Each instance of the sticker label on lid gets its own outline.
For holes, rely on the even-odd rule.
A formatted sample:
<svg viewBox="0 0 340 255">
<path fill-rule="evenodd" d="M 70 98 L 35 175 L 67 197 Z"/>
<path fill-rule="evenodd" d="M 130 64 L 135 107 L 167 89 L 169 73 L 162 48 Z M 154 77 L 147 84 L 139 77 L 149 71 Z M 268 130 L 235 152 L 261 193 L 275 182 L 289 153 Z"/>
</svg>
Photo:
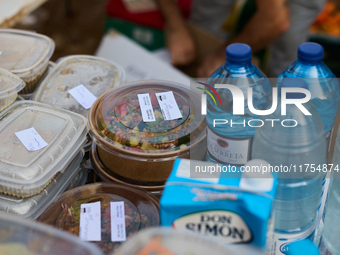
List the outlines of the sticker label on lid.
<svg viewBox="0 0 340 255">
<path fill-rule="evenodd" d="M 167 92 L 157 93 L 155 94 L 161 109 L 164 119 L 165 120 L 173 120 L 177 119 L 182 118 L 182 115 L 175 99 L 172 91 Z"/>
<path fill-rule="evenodd" d="M 142 116 L 144 122 L 151 122 L 156 121 L 152 105 L 150 97 L 151 96 L 147 93 L 143 94 L 138 94 L 139 105 L 140 105 Z"/>
<path fill-rule="evenodd" d="M 36 151 L 41 149 L 47 146 L 48 144 L 47 142 L 43 140 L 43 139 L 35 129 L 34 127 L 28 129 L 17 132 L 15 132 L 15 134 L 28 151 Z"/>
<path fill-rule="evenodd" d="M 76 100 L 76 101 L 86 109 L 90 109 L 92 105 L 95 101 L 97 98 L 82 84 L 78 86 L 73 88 L 73 89 L 68 90 L 68 94 L 69 92 Z"/>
<path fill-rule="evenodd" d="M 123 201 L 121 202 L 110 202 L 111 216 L 111 240 L 112 242 L 119 241 L 126 241 L 126 234 L 125 219 L 125 215 L 124 202 Z"/>
<path fill-rule="evenodd" d="M 80 220 L 80 224 L 79 235 L 81 240 L 86 241 L 101 241 L 101 203 L 100 201 L 92 203 L 82 204 L 81 205 Z"/>
</svg>

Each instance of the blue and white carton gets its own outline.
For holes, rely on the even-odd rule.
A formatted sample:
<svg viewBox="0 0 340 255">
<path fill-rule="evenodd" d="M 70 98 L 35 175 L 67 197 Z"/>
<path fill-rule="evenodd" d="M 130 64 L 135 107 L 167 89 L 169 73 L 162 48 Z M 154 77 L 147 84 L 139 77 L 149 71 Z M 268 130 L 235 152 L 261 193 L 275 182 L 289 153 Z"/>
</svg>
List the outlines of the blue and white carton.
<svg viewBox="0 0 340 255">
<path fill-rule="evenodd" d="M 272 232 L 272 222 L 271 218 L 274 199 L 275 200 L 277 180 L 270 172 L 269 166 L 267 162 L 262 160 L 251 160 L 245 166 L 233 168 L 227 165 L 222 165 L 200 161 L 189 160 L 185 159 L 176 159 L 171 173 L 166 183 L 160 203 L 161 209 L 161 226 L 171 226 L 176 229 L 185 229 L 218 238 L 223 243 L 228 244 L 232 243 L 237 244 L 248 244 L 262 248 L 268 248 L 267 234 Z"/>
</svg>

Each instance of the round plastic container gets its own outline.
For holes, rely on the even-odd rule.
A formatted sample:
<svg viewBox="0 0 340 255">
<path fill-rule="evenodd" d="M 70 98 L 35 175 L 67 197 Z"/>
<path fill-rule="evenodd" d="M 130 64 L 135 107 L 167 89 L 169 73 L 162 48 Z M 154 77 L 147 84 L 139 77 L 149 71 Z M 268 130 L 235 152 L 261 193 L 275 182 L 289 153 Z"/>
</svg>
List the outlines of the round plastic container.
<svg viewBox="0 0 340 255">
<path fill-rule="evenodd" d="M 126 185 L 130 187 L 136 188 L 140 188 L 146 190 L 154 195 L 159 198 L 161 197 L 165 184 L 164 182 L 159 183 L 159 185 L 148 185 L 148 183 L 145 183 L 131 180 L 120 176 L 103 165 L 99 158 L 96 147 L 96 146 L 95 142 L 94 144 L 93 142 L 91 151 L 90 156 L 91 163 L 93 168 L 98 175 L 102 182 L 109 183 L 117 183 Z"/>
<path fill-rule="evenodd" d="M 33 100 L 36 101 L 52 105 L 56 107 L 72 111 L 87 117 L 89 110 L 84 108 L 77 100 L 70 95 L 68 91 L 82 84 L 87 89 L 96 97 L 100 96 L 109 90 L 119 85 L 125 81 L 125 72 L 121 66 L 108 60 L 97 57 L 84 55 L 76 55 L 63 58 L 58 62 L 52 72 L 47 75 L 34 94 Z"/>
<path fill-rule="evenodd" d="M 72 184 L 73 180 L 79 178 L 80 170 L 80 164 L 82 160 L 84 155 L 84 151 L 78 152 L 78 154 L 63 173 L 57 175 L 55 179 L 40 193 L 34 196 L 27 198 L 21 198 L 10 196 L 11 195 L 0 194 L 0 211 L 10 214 L 16 215 L 22 218 L 33 220 L 37 218 L 50 203 L 52 203 L 53 199 L 59 195 L 67 189 Z"/>
<path fill-rule="evenodd" d="M 231 246 L 232 245 L 226 246 L 221 244 L 210 238 L 198 234 L 194 232 L 183 230 L 177 230 L 169 228 L 150 228 L 139 233 L 124 244 L 119 249 L 114 255 L 153 255 L 157 254 L 182 255 L 205 255 L 209 254 L 218 255 L 229 255 L 250 254 L 255 255 L 266 254 L 251 249 L 248 247 L 241 247 L 237 245 Z"/>
<path fill-rule="evenodd" d="M 145 228 L 153 226 L 158 226 L 160 222 L 159 215 L 159 205 L 156 198 L 142 190 L 129 187 L 117 184 L 103 184 L 100 183 L 87 185 L 70 190 L 64 193 L 55 200 L 52 204 L 38 219 L 38 221 L 51 225 L 79 236 L 79 226 L 80 222 L 79 218 L 81 204 L 85 204 L 101 201 L 101 241 L 94 241 L 92 242 L 101 248 L 104 253 L 108 254 L 116 250 L 122 242 L 111 242 L 110 202 L 124 202 L 126 236 L 128 241 L 130 236 Z"/>
<path fill-rule="evenodd" d="M 1 143 L 0 150 L 0 192 L 3 193 L 20 197 L 27 197 L 35 195 L 41 192 L 54 178 L 59 173 L 63 173 L 67 167 L 82 148 L 85 141 L 87 132 L 86 127 L 87 120 L 83 116 L 47 105 L 31 101 L 17 101 L 0 114 L 0 139 Z M 28 150 L 14 133 L 25 130 L 34 128 L 37 132 L 48 145 L 43 148 L 34 151 Z"/>
<path fill-rule="evenodd" d="M 1 235 L 0 242 L 0 254 L 5 255 L 60 255 L 64 254 L 81 255 L 102 255 L 101 251 L 96 247 L 89 243 L 83 242 L 78 238 L 54 228 L 35 222 L 31 222 L 11 215 L 0 213 L 0 231 Z"/>
<path fill-rule="evenodd" d="M 22 79 L 26 84 L 25 88 L 19 93 L 26 94 L 33 92 L 36 86 L 48 67 L 48 62 L 54 51 L 55 44 L 49 37 L 35 33 L 14 29 L 0 29 L 0 67 L 8 70 Z"/>
<path fill-rule="evenodd" d="M 22 90 L 25 86 L 25 85 L 24 81 L 19 78 L 18 76 L 14 75 L 8 71 L 4 70 L 5 69 L 0 69 L 0 112 L 3 110 L 15 101 L 18 95 L 18 92 Z"/>
<path fill-rule="evenodd" d="M 206 145 L 205 118 L 200 113 L 201 106 L 200 96 L 183 85 L 171 82 L 158 80 L 146 80 L 129 83 L 109 91 L 96 100 L 89 113 L 89 132 L 93 140 L 97 145 L 98 154 L 101 161 L 106 167 L 120 176 L 132 180 L 152 184 L 166 181 L 172 169 L 173 162 L 177 158 L 189 158 L 201 160 L 205 159 Z M 155 93 L 166 92 L 172 91 L 176 102 L 183 118 L 172 120 L 164 120 Z M 156 121 L 152 122 L 143 122 L 140 107 L 137 95 L 149 93 Z"/>
</svg>

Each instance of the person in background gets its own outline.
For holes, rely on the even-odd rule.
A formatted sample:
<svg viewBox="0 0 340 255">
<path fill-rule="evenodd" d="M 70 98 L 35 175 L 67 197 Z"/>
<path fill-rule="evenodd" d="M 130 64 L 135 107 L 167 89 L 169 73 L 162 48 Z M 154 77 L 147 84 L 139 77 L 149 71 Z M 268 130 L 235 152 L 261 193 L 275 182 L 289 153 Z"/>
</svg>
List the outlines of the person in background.
<svg viewBox="0 0 340 255">
<path fill-rule="evenodd" d="M 125 34 L 145 47 L 150 50 L 154 50 L 158 47 L 162 47 L 167 46 L 170 51 L 172 64 L 177 66 L 190 64 L 195 59 L 196 53 L 196 47 L 193 39 L 186 25 L 186 21 L 189 17 L 192 0 L 116 0 L 109 0 L 107 8 L 108 15 L 113 18 L 109 22 L 113 28 Z M 129 30 L 130 26 L 133 29 Z"/>
<path fill-rule="evenodd" d="M 193 23 L 225 41 L 225 45 L 217 51 L 206 57 L 202 64 L 198 70 L 199 77 L 207 77 L 225 62 L 225 47 L 229 44 L 237 42 L 249 44 L 255 53 L 267 47 L 269 51 L 266 55 L 268 61 L 265 70 L 269 77 L 276 77 L 290 64 L 296 59 L 296 52 L 299 45 L 307 40 L 308 32 L 309 27 L 324 5 L 325 0 L 254 0 L 254 13 L 249 17 L 247 17 L 247 21 L 238 33 L 233 34 L 227 31 L 228 27 L 228 18 L 237 4 L 246 0 L 194 0 L 191 15 L 191 19 Z M 242 23 L 242 20 L 237 21 Z"/>
</svg>

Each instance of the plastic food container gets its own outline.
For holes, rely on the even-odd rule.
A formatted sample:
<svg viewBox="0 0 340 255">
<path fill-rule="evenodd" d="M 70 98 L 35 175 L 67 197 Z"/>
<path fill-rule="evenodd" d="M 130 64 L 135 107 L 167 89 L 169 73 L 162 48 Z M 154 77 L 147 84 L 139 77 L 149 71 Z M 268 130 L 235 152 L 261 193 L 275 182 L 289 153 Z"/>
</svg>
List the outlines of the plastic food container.
<svg viewBox="0 0 340 255">
<path fill-rule="evenodd" d="M 81 204 L 85 204 L 94 202 L 101 201 L 101 241 L 94 241 L 92 242 L 101 248 L 104 253 L 110 253 L 116 250 L 122 242 L 111 242 L 111 235 L 110 210 L 110 202 L 124 202 L 125 214 L 125 224 L 127 241 L 130 236 L 145 228 L 153 226 L 158 226 L 160 222 L 159 217 L 159 205 L 157 200 L 151 195 L 141 190 L 117 184 L 98 184 L 87 185 L 65 192 L 52 203 L 38 219 L 38 221 L 51 225 L 79 236 L 79 228 L 80 208 Z"/>
<path fill-rule="evenodd" d="M 63 173 L 66 168 L 81 149 L 86 139 L 86 126 L 87 120 L 83 116 L 67 111 L 55 108 L 51 106 L 31 101 L 18 101 L 13 104 L 0 115 L 0 140 L 2 145 L 0 148 L 0 192 L 3 193 L 20 197 L 27 197 L 35 195 L 41 192 L 54 178 L 59 173 Z M 41 149 L 34 151 L 28 151 L 14 133 L 25 130 L 34 128 L 48 145 Z"/>
<path fill-rule="evenodd" d="M 3 110 L 15 101 L 18 95 L 18 92 L 22 90 L 25 86 L 25 84 L 20 78 L 15 75 L 14 75 L 8 71 L 4 70 L 5 69 L 0 69 L 0 112 Z"/>
<path fill-rule="evenodd" d="M 36 86 L 46 70 L 48 66 L 48 62 L 54 51 L 55 44 L 49 37 L 35 33 L 21 30 L 11 29 L 0 29 L 0 67 L 8 70 L 22 79 L 26 84 L 25 88 L 19 93 L 26 94 L 33 92 Z"/>
<path fill-rule="evenodd" d="M 36 222 L 31 222 L 15 216 L 1 213 L 0 216 L 0 254 L 5 255 L 59 255 L 63 254 L 82 255 L 102 255 L 101 251 L 93 245 L 82 241 L 78 238 L 56 229 Z"/>
<path fill-rule="evenodd" d="M 146 190 L 154 195 L 159 198 L 161 197 L 164 187 L 165 183 L 163 182 L 159 183 L 159 185 L 148 185 L 148 183 L 143 183 L 127 179 L 116 174 L 105 166 L 104 166 L 100 160 L 97 152 L 96 145 L 94 142 L 92 145 L 92 149 L 90 154 L 90 158 L 91 162 L 93 168 L 100 178 L 102 182 L 109 183 L 117 183 L 126 185 L 132 187 L 136 188 L 140 188 Z"/>
<path fill-rule="evenodd" d="M 63 58 L 58 62 L 53 70 L 43 81 L 34 94 L 33 100 L 36 101 L 52 105 L 56 107 L 72 111 L 87 117 L 89 110 L 85 109 L 76 99 L 71 96 L 68 91 L 82 84 L 96 97 L 100 96 L 109 90 L 119 85 L 125 81 L 125 73 L 122 67 L 108 60 L 92 56 L 82 55 L 75 55 Z"/>
<path fill-rule="evenodd" d="M 49 60 L 48 66 L 46 71 L 41 78 L 36 86 L 35 90 L 32 92 L 28 94 L 20 94 L 19 96 L 21 100 L 31 100 L 32 98 L 34 93 L 46 77 L 52 70 L 54 68 L 55 64 L 54 62 L 50 61 Z"/>
<path fill-rule="evenodd" d="M 145 81 L 131 82 L 109 91 L 96 100 L 89 113 L 89 132 L 93 140 L 97 145 L 98 154 L 101 161 L 105 166 L 118 175 L 131 180 L 152 184 L 166 181 L 171 171 L 174 159 L 179 158 L 191 158 L 201 160 L 205 159 L 206 144 L 205 118 L 200 113 L 201 105 L 200 95 L 193 92 L 183 85 L 171 82 L 156 80 L 143 80 Z M 166 92 L 172 91 L 176 102 L 182 114 L 182 118 L 169 121 L 163 118 L 155 93 Z M 144 122 L 141 116 L 140 105 L 137 94 L 149 93 L 156 121 L 152 122 Z"/>
<path fill-rule="evenodd" d="M 237 246 L 224 246 L 217 242 L 211 239 L 193 232 L 182 230 L 176 230 L 169 228 L 150 228 L 139 233 L 119 248 L 115 255 L 154 255 L 158 254 L 181 255 L 205 255 L 209 254 L 218 255 L 228 255 L 251 254 L 255 253 L 242 253 Z"/>
<path fill-rule="evenodd" d="M 80 164 L 85 153 L 81 150 L 67 168 L 64 173 L 57 175 L 55 179 L 39 194 L 28 198 L 20 198 L 7 195 L 3 194 L 0 194 L 0 211 L 11 214 L 16 215 L 22 218 L 26 218 L 32 220 L 36 219 L 50 203 L 52 203 L 53 199 L 63 192 L 80 173 Z"/>
</svg>

